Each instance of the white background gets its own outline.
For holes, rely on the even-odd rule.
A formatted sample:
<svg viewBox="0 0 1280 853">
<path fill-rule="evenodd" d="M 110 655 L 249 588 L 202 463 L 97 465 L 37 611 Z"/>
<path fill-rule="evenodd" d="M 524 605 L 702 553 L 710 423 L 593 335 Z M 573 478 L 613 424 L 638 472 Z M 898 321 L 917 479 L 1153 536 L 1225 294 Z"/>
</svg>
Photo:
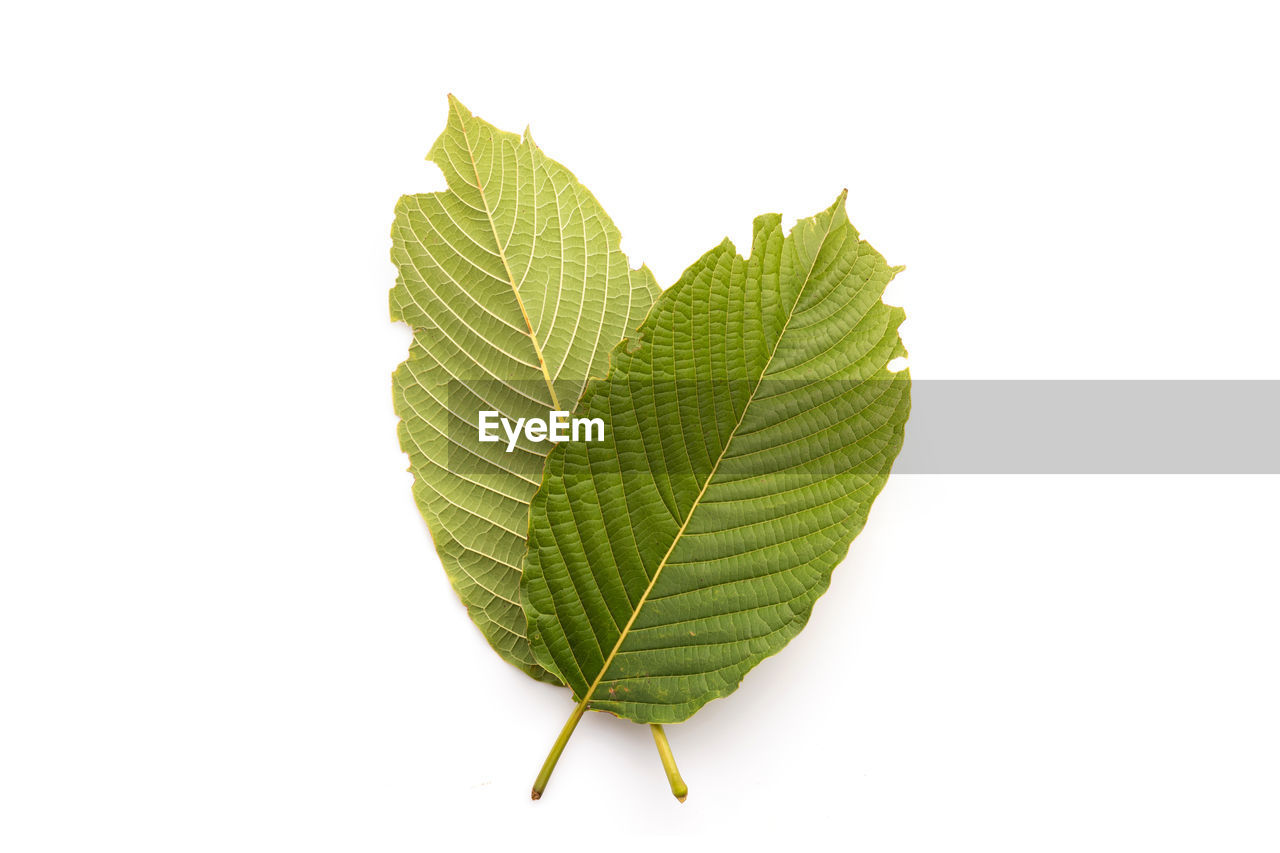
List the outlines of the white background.
<svg viewBox="0 0 1280 853">
<path fill-rule="evenodd" d="M 875 850 L 1275 850 L 1280 844 L 1280 564 L 1275 537 L 1280 481 L 1264 477 L 893 477 L 806 632 L 726 698 L 669 732 L 692 795 L 682 807 L 670 797 L 645 729 L 604 715 L 588 715 L 539 804 L 527 788 L 571 706 L 564 691 L 531 682 L 491 654 L 449 588 L 411 498 L 391 405 L 388 375 L 407 350 L 408 331 L 387 321 L 389 226 L 396 197 L 443 185 L 424 155 L 445 121 L 447 91 L 502 128 L 533 126 L 540 145 L 589 185 L 664 285 L 726 233 L 743 246 L 755 213 L 811 214 L 848 186 L 850 217 L 891 262 L 908 265 L 889 295 L 909 311 L 904 333 L 915 378 L 1280 378 L 1278 19 L 1270 3 L 862 4 L 553 4 L 12 4 L 0 24 L 3 439 L 0 452 L 0 850 L 491 850 L 498 841 L 539 849 L 630 849 L 655 832 L 737 846 Z"/>
</svg>

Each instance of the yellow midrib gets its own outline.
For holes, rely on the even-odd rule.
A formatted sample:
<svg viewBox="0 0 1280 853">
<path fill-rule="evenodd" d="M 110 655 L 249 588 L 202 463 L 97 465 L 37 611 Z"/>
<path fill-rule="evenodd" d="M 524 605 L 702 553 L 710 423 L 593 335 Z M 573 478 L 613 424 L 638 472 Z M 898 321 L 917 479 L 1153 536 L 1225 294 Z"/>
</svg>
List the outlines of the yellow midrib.
<svg viewBox="0 0 1280 853">
<path fill-rule="evenodd" d="M 784 336 L 801 297 L 811 278 L 820 252 L 831 230 L 835 217 L 832 215 L 803 282 L 798 289 L 796 298 L 755 385 L 744 406 L 738 421 L 735 425 L 672 542 L 659 564 L 654 574 L 596 677 L 575 709 L 575 715 L 579 715 L 594 694 L 633 625 L 694 514 L 745 417 Z"/>
<path fill-rule="evenodd" d="M 551 400 L 554 410 L 560 410 L 560 404 L 540 345 L 515 281 L 493 219 L 492 212 L 488 204 L 479 174 L 477 161 L 467 131 L 467 120 L 459 113 L 459 120 L 476 180 L 475 184 L 480 196 L 491 230 L 497 250 L 523 318 L 541 371 L 551 396 Z"/>
</svg>

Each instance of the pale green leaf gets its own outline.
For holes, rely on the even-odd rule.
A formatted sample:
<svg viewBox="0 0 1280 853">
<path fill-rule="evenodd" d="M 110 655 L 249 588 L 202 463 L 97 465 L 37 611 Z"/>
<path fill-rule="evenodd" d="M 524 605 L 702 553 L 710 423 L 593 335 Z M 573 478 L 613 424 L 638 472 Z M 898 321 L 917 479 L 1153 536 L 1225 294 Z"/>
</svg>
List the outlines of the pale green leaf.
<svg viewBox="0 0 1280 853">
<path fill-rule="evenodd" d="M 561 444 L 551 453 L 531 514 L 531 538 L 522 587 L 534 651 L 540 664 L 562 676 L 583 705 L 644 722 L 675 722 L 736 689 L 746 672 L 797 635 L 860 530 L 900 448 L 910 405 L 910 377 L 887 366 L 905 351 L 897 332 L 904 313 L 881 298 L 895 272 L 856 232 L 846 217 L 843 195 L 831 208 L 784 234 L 778 215 L 757 217 L 750 258 L 741 258 L 727 240 L 695 263 L 656 303 L 635 340 L 618 346 L 610 375 L 588 387 L 577 414 L 605 419 L 606 442 Z M 540 784 L 559 754 L 553 749 Z M 556 750 L 577 721 L 572 717 Z"/>
<path fill-rule="evenodd" d="M 549 410 L 572 410 L 589 378 L 607 372 L 609 351 L 643 319 L 659 290 L 649 269 L 632 270 L 619 248 L 620 234 L 595 198 L 560 164 L 548 158 L 530 138 L 501 131 L 474 116 L 451 96 L 447 126 L 427 156 L 444 172 L 448 190 L 401 197 L 394 214 L 392 259 L 400 273 L 390 296 L 391 315 L 414 328 L 409 357 L 394 373 L 393 383 L 401 446 L 410 458 L 415 497 L 452 584 L 478 626 L 498 653 L 536 678 L 555 680 L 532 658 L 519 599 L 520 566 L 525 553 L 529 502 L 540 482 L 550 444 L 525 442 L 509 454 L 504 443 L 479 443 L 477 436 L 478 411 L 495 410 L 508 417 L 547 417 Z"/>
</svg>

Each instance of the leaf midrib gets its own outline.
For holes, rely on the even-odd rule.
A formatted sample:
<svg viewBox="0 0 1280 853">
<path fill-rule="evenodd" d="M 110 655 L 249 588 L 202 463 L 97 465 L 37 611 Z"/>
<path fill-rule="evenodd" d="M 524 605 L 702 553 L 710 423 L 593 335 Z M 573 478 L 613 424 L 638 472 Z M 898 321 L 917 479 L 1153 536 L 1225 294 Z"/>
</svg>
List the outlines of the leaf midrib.
<svg viewBox="0 0 1280 853">
<path fill-rule="evenodd" d="M 732 430 L 678 531 L 655 571 L 650 581 L 605 661 L 575 710 L 575 716 L 579 715 L 596 691 L 628 635 L 651 593 L 704 496 L 741 425 L 766 375 L 806 288 L 810 282 L 820 253 L 830 235 L 835 217 L 833 213 L 828 220 L 827 227 L 814 253 L 814 257 L 770 353 L 761 369 L 758 380 L 747 400 L 738 421 Z"/>
<path fill-rule="evenodd" d="M 476 180 L 476 185 L 494 240 L 494 244 L 519 307 L 541 371 L 550 394 L 554 410 L 560 410 L 560 404 L 539 342 L 510 268 L 506 255 L 504 246 L 498 234 L 478 170 L 478 165 L 467 129 L 466 119 L 459 114 L 460 122 L 469 157 Z"/>
</svg>

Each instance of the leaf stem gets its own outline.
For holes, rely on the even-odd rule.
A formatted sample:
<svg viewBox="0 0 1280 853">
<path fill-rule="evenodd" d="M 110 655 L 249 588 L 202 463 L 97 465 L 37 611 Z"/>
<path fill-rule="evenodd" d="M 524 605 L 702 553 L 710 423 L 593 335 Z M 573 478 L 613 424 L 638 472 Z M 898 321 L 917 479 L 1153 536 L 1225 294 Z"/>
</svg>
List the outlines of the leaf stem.
<svg viewBox="0 0 1280 853">
<path fill-rule="evenodd" d="M 586 709 L 587 702 L 579 702 L 573 712 L 562 729 L 550 752 L 545 760 L 532 788 L 531 797 L 535 801 L 541 798 L 550 777 L 570 737 L 578 724 Z"/>
<path fill-rule="evenodd" d="M 543 764 L 531 790 L 531 798 L 538 801 L 542 796 L 561 755 L 587 708 L 587 702 L 581 702 L 575 708 L 557 738 Z M 680 774 L 664 729 L 661 724 L 649 724 L 673 795 L 681 802 L 686 801 L 688 790 L 687 786 Z"/>
<path fill-rule="evenodd" d="M 686 800 L 689 789 L 680 774 L 664 729 L 661 724 L 649 724 L 669 782 L 672 793 L 681 804 Z"/>
</svg>

